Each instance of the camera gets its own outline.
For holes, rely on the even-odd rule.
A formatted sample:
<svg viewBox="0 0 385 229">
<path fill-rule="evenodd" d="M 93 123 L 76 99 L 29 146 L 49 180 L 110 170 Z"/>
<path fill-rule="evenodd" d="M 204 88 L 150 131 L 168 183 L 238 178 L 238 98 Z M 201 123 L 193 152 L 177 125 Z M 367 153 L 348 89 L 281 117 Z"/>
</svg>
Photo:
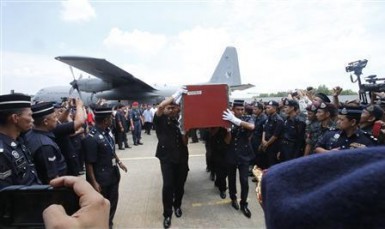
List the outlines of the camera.
<svg viewBox="0 0 385 229">
<path fill-rule="evenodd" d="M 363 60 L 359 60 L 352 62 L 348 63 L 348 66 L 345 67 L 346 72 L 351 72 L 355 71 L 353 72 L 361 73 L 362 69 L 366 67 L 368 60 L 364 59 Z"/>
<path fill-rule="evenodd" d="M 18 185 L 12 185 L 0 190 L 0 228 L 15 227 L 40 227 L 44 225 L 42 214 L 45 209 L 52 204 L 59 204 L 63 206 L 67 214 L 71 215 L 79 209 L 79 198 L 73 190 L 69 188 L 54 188 L 48 185 L 34 185 L 30 186 Z"/>
</svg>

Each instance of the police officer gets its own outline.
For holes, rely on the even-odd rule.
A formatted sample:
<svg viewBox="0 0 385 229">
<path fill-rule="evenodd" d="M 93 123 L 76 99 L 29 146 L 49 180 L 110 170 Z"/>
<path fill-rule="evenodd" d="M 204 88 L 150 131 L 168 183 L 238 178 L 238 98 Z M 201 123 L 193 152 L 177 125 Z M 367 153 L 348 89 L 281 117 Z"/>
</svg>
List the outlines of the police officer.
<svg viewBox="0 0 385 229">
<path fill-rule="evenodd" d="M 228 144 L 225 143 L 225 139 L 228 131 L 224 128 L 219 127 L 209 128 L 209 136 L 207 140 L 208 144 L 209 151 L 211 155 L 212 169 L 211 173 L 214 173 L 215 181 L 215 186 L 218 188 L 220 197 L 225 200 L 226 196 L 226 179 L 227 175 L 226 154 Z"/>
<path fill-rule="evenodd" d="M 284 103 L 284 112 L 286 113 L 287 117 L 284 123 L 282 139 L 281 144 L 280 155 L 280 160 L 285 161 L 292 159 L 303 156 L 303 152 L 305 143 L 305 132 L 306 124 L 303 119 L 298 116 L 299 105 L 297 101 L 288 99 Z"/>
<path fill-rule="evenodd" d="M 95 119 L 95 125 L 83 141 L 83 145 L 85 153 L 86 171 L 86 177 L 88 182 L 93 186 L 95 190 L 101 193 L 105 198 L 109 200 L 111 205 L 109 223 L 111 229 L 113 225 L 113 219 L 117 208 L 119 193 L 119 188 L 120 174 L 118 166 L 127 173 L 127 169 L 123 163 L 118 157 L 115 152 L 115 144 L 110 130 L 112 115 L 112 109 L 107 107 L 98 107 L 94 109 Z"/>
<path fill-rule="evenodd" d="M 30 149 L 39 177 L 43 184 L 49 184 L 50 180 L 60 176 L 66 175 L 67 171 L 67 165 L 59 147 L 55 141 L 55 136 L 51 131 L 56 128 L 58 120 L 52 103 L 48 102 L 42 102 L 32 106 L 32 116 L 34 120 L 34 128 L 25 134 L 26 146 Z"/>
<path fill-rule="evenodd" d="M 122 105 L 118 105 L 117 108 L 114 121 L 115 121 L 115 129 L 116 139 L 119 149 L 120 150 L 124 150 L 124 149 L 123 142 L 127 148 L 129 148 L 127 140 L 126 131 L 127 121 L 124 115 L 125 115 L 123 109 L 124 106 Z"/>
<path fill-rule="evenodd" d="M 318 140 L 317 132 L 318 133 L 320 133 L 320 127 L 321 129 L 320 122 L 316 119 L 316 114 L 319 104 L 320 106 L 319 102 L 314 101 L 306 107 L 307 113 L 306 125 L 305 134 L 305 140 L 306 144 L 304 152 L 304 156 L 306 156 L 314 153 L 314 147 Z"/>
<path fill-rule="evenodd" d="M 339 111 L 339 114 L 337 124 L 339 130 L 333 130 L 326 133 L 316 145 L 315 152 L 320 153 L 327 152 L 333 150 L 339 150 L 355 148 L 361 148 L 376 145 L 376 139 L 369 134 L 361 130 L 359 127 L 360 117 L 361 119 L 362 108 L 358 107 L 345 107 Z"/>
<path fill-rule="evenodd" d="M 267 154 L 268 162 L 269 167 L 273 165 L 278 163 L 278 153 L 280 149 L 280 142 L 282 137 L 283 127 L 284 122 L 281 116 L 278 115 L 277 110 L 279 105 L 277 101 L 272 100 L 267 103 L 266 108 L 266 113 L 268 117 L 263 127 L 262 142 L 259 149 Z"/>
<path fill-rule="evenodd" d="M 140 143 L 141 137 L 141 130 L 143 122 L 143 120 L 141 112 L 138 108 L 139 105 L 138 102 L 133 102 L 132 107 L 132 109 L 130 115 L 130 121 L 133 139 L 133 141 L 135 146 L 144 144 L 141 141 Z"/>
<path fill-rule="evenodd" d="M 239 205 L 237 201 L 236 178 L 236 171 L 238 168 L 241 187 L 241 199 L 240 204 L 241 210 L 245 216 L 249 218 L 252 216 L 248 206 L 247 200 L 249 188 L 248 181 L 249 167 L 250 163 L 254 158 L 254 154 L 249 140 L 254 129 L 254 119 L 249 115 L 244 115 L 245 109 L 243 100 L 235 100 L 233 104 L 232 111 L 228 110 L 223 112 L 223 119 L 229 121 L 233 124 L 231 129 L 228 130 L 228 133 L 225 138 L 225 142 L 229 145 L 226 154 L 226 161 L 228 168 L 227 170 L 228 174 L 229 192 L 232 207 L 239 211 Z"/>
<path fill-rule="evenodd" d="M 257 102 L 253 107 L 253 114 L 255 122 L 254 124 L 255 128 L 254 128 L 251 140 L 252 148 L 254 152 L 256 158 L 255 159 L 255 163 L 259 168 L 266 169 L 267 167 L 267 158 L 265 154 L 260 152 L 259 149 L 262 140 L 263 126 L 267 119 L 267 116 L 264 111 L 264 106 L 261 102 Z"/>
<path fill-rule="evenodd" d="M 30 96 L 19 94 L 7 94 L 5 95 L 0 95 L 0 189 L 12 185 L 32 185 L 41 183 L 38 176 L 31 158 L 30 152 L 25 146 L 20 136 L 20 134 L 27 131 L 32 128 L 33 121 L 31 107 L 31 100 Z"/>
<path fill-rule="evenodd" d="M 188 140 L 188 135 L 182 133 L 179 127 L 178 117 L 180 110 L 178 103 L 182 97 L 182 94 L 187 91 L 182 88 L 174 93 L 171 98 L 167 98 L 160 103 L 154 117 L 153 124 L 154 122 L 158 142 L 156 152 L 156 157 L 160 160 L 160 164 L 163 181 L 162 195 L 163 209 L 163 213 L 164 219 L 163 224 L 164 228 L 168 228 L 171 226 L 172 208 L 174 208 L 175 216 L 180 218 L 182 214 L 181 206 L 184 193 L 184 186 L 189 169 L 188 164 L 188 150 L 187 146 Z"/>
</svg>

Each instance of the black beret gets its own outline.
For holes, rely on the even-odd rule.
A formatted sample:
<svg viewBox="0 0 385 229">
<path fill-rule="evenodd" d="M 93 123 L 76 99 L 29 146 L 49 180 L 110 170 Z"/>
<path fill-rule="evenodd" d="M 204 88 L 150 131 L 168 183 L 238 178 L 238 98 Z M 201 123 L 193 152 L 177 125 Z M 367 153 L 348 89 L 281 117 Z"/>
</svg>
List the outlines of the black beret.
<svg viewBox="0 0 385 229">
<path fill-rule="evenodd" d="M 351 118 L 360 119 L 361 115 L 363 109 L 360 107 L 344 107 L 341 109 L 339 109 L 339 114 L 342 115 L 346 115 L 346 116 Z"/>
<path fill-rule="evenodd" d="M 244 100 L 234 100 L 233 105 L 233 107 L 240 106 L 244 106 Z"/>
<path fill-rule="evenodd" d="M 100 117 L 102 117 L 111 116 L 112 112 L 112 109 L 109 107 L 96 107 L 94 110 L 94 112 L 95 116 Z"/>
<path fill-rule="evenodd" d="M 43 117 L 44 116 L 50 114 L 54 112 L 54 107 L 52 102 L 42 102 L 40 103 L 39 103 L 32 105 L 32 109 L 33 115 L 32 113 L 33 118 Z"/>
<path fill-rule="evenodd" d="M 318 97 L 324 102 L 330 103 L 331 102 L 327 95 L 323 93 L 318 93 L 314 95 L 316 96 L 314 97 Z"/>
<path fill-rule="evenodd" d="M 278 102 L 274 100 L 270 100 L 266 105 L 268 105 L 278 107 L 279 105 L 279 103 Z"/>
<path fill-rule="evenodd" d="M 337 114 L 337 109 L 334 105 L 334 104 L 329 103 L 325 102 L 321 102 L 318 108 L 319 109 L 325 110 L 331 114 L 333 116 Z"/>
<path fill-rule="evenodd" d="M 0 110 L 16 109 L 21 108 L 30 108 L 31 106 L 31 97 L 23 94 L 17 93 L 16 94 L 12 94 L 0 95 Z"/>
<path fill-rule="evenodd" d="M 370 105 L 366 107 L 365 110 L 369 112 L 370 115 L 374 116 L 376 120 L 381 120 L 383 116 L 384 112 L 382 108 L 378 105 Z"/>
<path fill-rule="evenodd" d="M 312 104 L 308 105 L 306 108 L 306 110 L 314 112 L 316 112 L 320 104 L 319 102 L 315 101 L 313 101 Z"/>
<path fill-rule="evenodd" d="M 299 108 L 299 103 L 295 100 L 287 99 L 286 101 L 285 99 L 284 105 L 289 106 L 290 106 L 294 107 Z"/>
</svg>

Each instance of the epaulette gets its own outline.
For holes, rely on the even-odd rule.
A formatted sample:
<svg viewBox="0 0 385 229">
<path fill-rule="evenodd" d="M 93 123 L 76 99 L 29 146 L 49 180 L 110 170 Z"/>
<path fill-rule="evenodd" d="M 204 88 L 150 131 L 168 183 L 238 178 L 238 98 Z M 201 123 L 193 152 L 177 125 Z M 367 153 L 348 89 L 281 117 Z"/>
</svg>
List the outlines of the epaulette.
<svg viewBox="0 0 385 229">
<path fill-rule="evenodd" d="M 94 135 L 97 134 L 97 130 L 93 128 L 93 129 L 90 130 L 89 135 L 92 137 L 96 136 Z"/>
<path fill-rule="evenodd" d="M 338 130 L 336 127 L 332 126 L 333 127 L 328 127 L 328 130 L 332 131 L 337 130 Z"/>
<path fill-rule="evenodd" d="M 373 141 L 377 143 L 378 141 L 379 140 L 370 133 L 366 131 L 362 131 L 362 133 Z"/>
</svg>

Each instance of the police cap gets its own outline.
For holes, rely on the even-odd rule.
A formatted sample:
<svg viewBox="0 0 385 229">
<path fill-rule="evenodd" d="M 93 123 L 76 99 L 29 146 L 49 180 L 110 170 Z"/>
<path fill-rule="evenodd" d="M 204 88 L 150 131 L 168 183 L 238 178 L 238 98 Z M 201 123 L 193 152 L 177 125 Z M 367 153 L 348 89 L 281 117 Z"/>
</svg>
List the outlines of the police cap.
<svg viewBox="0 0 385 229">
<path fill-rule="evenodd" d="M 357 124 L 358 123 L 361 117 L 361 114 L 363 109 L 360 107 L 354 106 L 356 107 L 344 107 L 341 109 L 339 109 L 339 113 L 340 115 L 344 115 L 350 118 L 355 119 L 357 120 Z"/>
<path fill-rule="evenodd" d="M 316 112 L 320 104 L 319 102 L 315 101 L 313 101 L 311 105 L 310 103 L 306 108 L 307 112 L 308 111 Z"/>
<path fill-rule="evenodd" d="M 337 108 L 333 105 L 335 104 L 325 102 L 321 102 L 318 108 L 319 109 L 325 110 L 325 111 L 329 112 L 331 116 L 335 116 L 337 111 Z"/>
<path fill-rule="evenodd" d="M 270 100 L 267 104 L 268 105 L 278 107 L 279 105 L 279 103 L 278 102 L 274 100 Z"/>
<path fill-rule="evenodd" d="M 54 107 L 52 102 L 42 102 L 40 103 L 39 103 L 32 105 L 32 109 L 33 115 L 32 113 L 33 118 L 44 117 L 42 116 L 48 115 L 54 112 Z"/>
<path fill-rule="evenodd" d="M 286 101 L 285 99 L 284 105 L 294 107 L 298 109 L 299 108 L 299 104 L 296 100 L 288 99 Z"/>
<path fill-rule="evenodd" d="M 0 95 L 0 110 L 18 109 L 21 108 L 30 108 L 31 106 L 31 97 L 23 94 L 17 93 L 16 94 L 12 94 Z"/>
<path fill-rule="evenodd" d="M 96 117 L 104 117 L 111 116 L 112 112 L 112 109 L 108 107 L 97 107 L 94 109 L 94 113 Z"/>
<path fill-rule="evenodd" d="M 244 106 L 244 100 L 234 100 L 233 105 L 233 107 L 240 106 Z"/>
<path fill-rule="evenodd" d="M 331 102 L 327 95 L 323 93 L 319 92 L 321 93 L 314 94 L 316 95 L 314 96 L 319 98 L 324 102 L 330 103 Z"/>
<path fill-rule="evenodd" d="M 369 112 L 369 114 L 373 116 L 375 119 L 376 120 L 381 120 L 383 116 L 384 112 L 382 108 L 378 105 L 370 105 L 366 107 L 365 106 L 365 110 Z"/>
</svg>

